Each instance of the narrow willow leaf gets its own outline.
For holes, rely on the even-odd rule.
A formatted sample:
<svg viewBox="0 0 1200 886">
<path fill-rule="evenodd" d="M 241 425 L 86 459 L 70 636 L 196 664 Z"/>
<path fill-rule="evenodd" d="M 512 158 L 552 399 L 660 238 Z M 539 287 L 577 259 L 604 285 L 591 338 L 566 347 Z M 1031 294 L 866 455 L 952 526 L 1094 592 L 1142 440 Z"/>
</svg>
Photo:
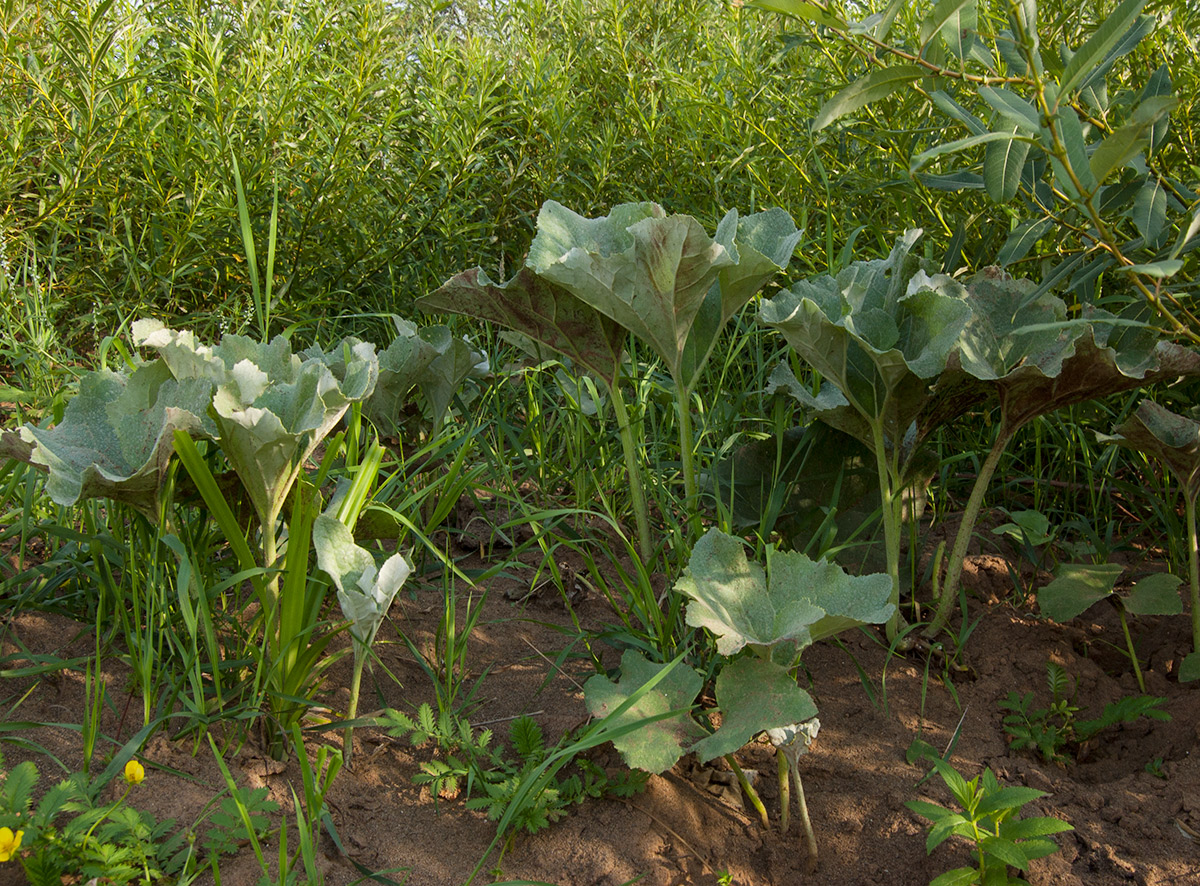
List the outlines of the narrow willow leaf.
<svg viewBox="0 0 1200 886">
<path fill-rule="evenodd" d="M 1084 79 L 1080 87 L 1081 91 L 1103 82 L 1104 78 L 1116 60 L 1133 51 L 1141 41 L 1153 31 L 1157 23 L 1155 17 L 1151 15 L 1141 15 L 1124 34 L 1117 43 L 1105 56 L 1102 62 L 1091 71 Z"/>
<path fill-rule="evenodd" d="M 1128 273 L 1138 273 L 1158 279 L 1165 279 L 1179 273 L 1183 268 L 1183 260 L 1164 260 L 1155 262 L 1131 265 L 1121 269 Z"/>
<path fill-rule="evenodd" d="M 983 176 L 967 170 L 960 170 L 942 175 L 937 175 L 922 173 L 918 175 L 918 179 L 927 187 L 943 191 L 980 190 L 985 189 L 985 181 Z"/>
<path fill-rule="evenodd" d="M 983 86 L 978 89 L 980 97 L 1009 122 L 1028 134 L 1036 134 L 1042 131 L 1041 117 L 1034 106 L 1008 89 Z"/>
<path fill-rule="evenodd" d="M 884 99 L 899 89 L 924 77 L 927 71 L 919 65 L 905 64 L 874 71 L 847 86 L 821 107 L 813 123 L 813 131 L 819 131 L 839 119 L 873 102 Z"/>
<path fill-rule="evenodd" d="M 1166 216 L 1167 200 L 1165 188 L 1159 181 L 1150 178 L 1144 185 L 1135 199 L 1132 215 L 1132 219 L 1139 232 L 1147 243 L 1155 243 L 1166 227 Z"/>
<path fill-rule="evenodd" d="M 1054 222 L 1050 219 L 1041 219 L 1023 223 L 1012 231 L 997 255 L 996 264 L 1004 267 L 1021 260 L 1025 256 L 1038 240 L 1052 229 Z"/>
<path fill-rule="evenodd" d="M 1140 97 L 1140 102 L 1145 104 L 1150 98 L 1172 95 L 1174 90 L 1168 66 L 1164 64 L 1157 69 L 1147 82 Z M 1168 132 L 1169 118 L 1165 117 L 1156 122 L 1152 129 L 1150 150 L 1152 154 L 1160 145 Z"/>
<path fill-rule="evenodd" d="M 1130 122 L 1108 135 L 1094 151 L 1090 160 L 1090 165 L 1096 181 L 1102 183 L 1112 172 L 1125 165 L 1149 145 L 1154 127 L 1179 103 L 1173 96 L 1155 96 L 1142 102 L 1131 116 Z"/>
<path fill-rule="evenodd" d="M 990 198 L 996 203 L 1006 203 L 1014 198 L 1020 185 L 1024 168 L 1031 146 L 1029 142 L 1015 137 L 1019 129 L 1014 127 L 1011 133 L 1014 137 L 1006 143 L 999 141 L 988 143 L 985 149 L 984 168 L 984 182 Z"/>
<path fill-rule="evenodd" d="M 914 174 L 918 172 L 939 156 L 966 150 L 988 142 L 1011 141 L 1012 135 L 1008 132 L 987 132 L 977 135 L 968 137 L 951 142 L 935 146 L 913 157 L 910 163 L 910 172 Z"/>
<path fill-rule="evenodd" d="M 1124 0 L 1104 21 L 1067 64 L 1059 81 L 1059 97 L 1066 98 L 1121 40 L 1138 19 L 1146 0 Z"/>
<path fill-rule="evenodd" d="M 1200 234 L 1200 207 L 1193 214 L 1192 218 L 1188 226 L 1171 250 L 1170 259 L 1175 260 L 1187 248 L 1194 248 L 1195 244 L 1189 247 L 1189 243 Z"/>
<path fill-rule="evenodd" d="M 971 113 L 943 90 L 936 90 L 929 96 L 935 104 L 948 116 L 961 123 L 974 135 L 982 135 L 990 130 L 981 119 Z"/>
<path fill-rule="evenodd" d="M 976 23 L 976 0 L 939 0 L 920 25 L 920 44 L 923 49 L 933 37 L 940 32 L 947 45 L 956 56 L 963 59 L 970 48 L 971 36 L 963 37 L 964 30 L 969 32 L 974 30 Z"/>
<path fill-rule="evenodd" d="M 1074 109 L 1068 106 L 1061 108 L 1055 118 L 1054 123 L 1064 146 L 1071 169 L 1085 193 L 1092 193 L 1097 188 L 1097 179 L 1093 176 L 1087 152 L 1081 120 Z"/>
<path fill-rule="evenodd" d="M 843 31 L 848 29 L 848 24 L 820 5 L 802 0 L 751 0 L 744 5 L 750 8 L 754 8 L 789 15 L 816 24 Z"/>
</svg>

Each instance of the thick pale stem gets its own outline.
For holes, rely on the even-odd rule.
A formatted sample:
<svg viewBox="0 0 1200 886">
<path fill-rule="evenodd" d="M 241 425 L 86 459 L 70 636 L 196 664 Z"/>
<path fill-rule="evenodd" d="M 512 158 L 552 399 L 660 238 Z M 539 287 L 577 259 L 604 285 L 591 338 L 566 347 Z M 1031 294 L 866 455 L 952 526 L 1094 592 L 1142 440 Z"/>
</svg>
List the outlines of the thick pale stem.
<svg viewBox="0 0 1200 886">
<path fill-rule="evenodd" d="M 900 506 L 902 498 L 898 480 L 888 461 L 882 427 L 877 423 L 873 430 L 874 446 L 879 477 L 887 570 L 892 583 L 891 593 L 889 599 L 894 609 L 893 614 L 886 626 L 886 635 L 889 642 L 894 641 L 899 631 L 900 620 L 899 609 L 900 580 L 899 575 L 900 529 L 901 515 Z"/>
<path fill-rule="evenodd" d="M 641 463 L 638 457 L 627 408 L 619 387 L 619 383 L 615 383 L 609 388 L 629 479 L 630 493 L 638 536 L 639 554 L 644 564 L 650 566 L 653 553 L 647 506 L 642 481 Z"/>
<path fill-rule="evenodd" d="M 757 792 L 731 754 L 724 756 L 735 775 L 743 791 L 759 814 L 764 828 L 769 828 L 769 819 L 765 806 Z"/>
<path fill-rule="evenodd" d="M 789 828 L 790 820 L 790 763 L 786 756 L 781 749 L 777 749 L 776 753 L 780 794 L 781 822 L 781 833 L 786 834 Z"/>
<path fill-rule="evenodd" d="M 1009 427 L 1002 423 L 999 433 L 980 470 L 964 511 L 947 566 L 947 571 L 934 616 L 924 633 L 927 638 L 933 638 L 943 629 L 948 621 L 953 602 L 956 598 L 967 550 L 991 479 L 1008 444 L 1021 425 Z"/>
<path fill-rule="evenodd" d="M 1144 694 L 1146 693 L 1146 688 L 1142 671 L 1137 656 L 1128 626 L 1128 623 L 1124 607 L 1118 604 L 1118 612 L 1124 637 L 1140 691 Z"/>
<path fill-rule="evenodd" d="M 1200 547 L 1198 547 L 1196 517 L 1195 513 L 1196 507 L 1196 500 L 1189 500 L 1187 504 L 1186 512 L 1189 550 L 1189 570 L 1191 597 L 1191 611 L 1193 634 L 1193 653 L 1200 652 Z"/>
<path fill-rule="evenodd" d="M 356 649 L 353 675 L 347 717 L 350 722 L 356 718 L 360 691 L 362 673 L 365 663 L 365 646 L 364 653 L 360 655 Z M 351 762 L 353 726 L 346 726 L 343 735 L 343 757 L 345 765 L 349 767 Z M 352 640 L 357 644 L 359 640 Z"/>
<path fill-rule="evenodd" d="M 797 766 L 790 766 L 792 776 L 795 782 L 797 798 L 801 822 L 804 829 L 806 843 L 810 854 L 808 865 L 808 870 L 810 874 L 816 871 L 818 864 L 818 849 L 815 834 L 813 830 L 802 783 Z"/>
<path fill-rule="evenodd" d="M 690 528 L 690 541 L 694 541 L 700 537 L 702 528 L 694 460 L 694 445 L 690 407 L 690 394 L 677 381 L 676 388 L 680 392 L 677 402 L 682 470 L 684 483 L 686 520 Z"/>
</svg>

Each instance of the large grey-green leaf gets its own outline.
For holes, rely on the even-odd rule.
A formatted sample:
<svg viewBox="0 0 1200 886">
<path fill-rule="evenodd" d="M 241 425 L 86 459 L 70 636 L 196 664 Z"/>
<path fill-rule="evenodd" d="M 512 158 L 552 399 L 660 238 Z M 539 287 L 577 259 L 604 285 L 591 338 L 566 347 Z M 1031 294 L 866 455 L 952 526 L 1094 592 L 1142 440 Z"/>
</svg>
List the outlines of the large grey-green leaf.
<svg viewBox="0 0 1200 886">
<path fill-rule="evenodd" d="M 567 289 L 539 276 L 531 268 L 523 268 L 505 284 L 495 283 L 479 268 L 456 275 L 434 292 L 418 300 L 417 305 L 423 310 L 465 314 L 496 323 L 517 331 L 583 366 L 610 385 L 615 381 L 620 364 L 626 333 L 621 325 L 573 295 Z"/>
<path fill-rule="evenodd" d="M 305 461 L 337 423 L 353 401 L 364 399 L 373 391 L 379 371 L 373 344 L 362 342 L 347 343 L 335 350 L 342 363 L 340 379 L 330 368 L 331 358 L 323 353 L 311 354 L 305 359 L 291 353 L 290 344 L 281 336 L 266 345 L 241 336 L 227 335 L 215 347 L 202 344 L 189 332 L 176 332 L 155 321 L 137 321 L 133 330 L 136 343 L 156 349 L 177 378 L 196 378 L 213 383 L 212 417 L 220 447 L 250 496 L 262 525 L 269 531 Z"/>
<path fill-rule="evenodd" d="M 102 497 L 129 503 L 155 520 L 158 491 L 173 452 L 173 435 L 176 429 L 203 436 L 216 432 L 207 414 L 213 388 L 210 381 L 192 378 L 176 381 L 161 359 L 141 365 L 131 372 L 97 371 L 81 378 L 79 394 L 69 402 L 62 422 L 54 427 L 24 426 L 5 449 L 5 454 L 48 468 L 47 492 L 56 503 L 68 506 L 84 498 Z"/>
<path fill-rule="evenodd" d="M 907 257 L 920 232 L 911 230 L 899 241 L 886 260 L 854 263 L 833 279 L 827 276 L 799 283 L 764 303 L 759 313 L 759 321 L 780 330 L 790 345 L 829 382 L 836 385 L 849 404 L 872 426 L 879 422 L 889 445 L 898 446 L 929 401 L 929 382 L 943 371 L 970 314 L 963 286 L 945 275 L 930 276 L 915 268 Z"/>
<path fill-rule="evenodd" d="M 1143 400 L 1133 415 L 1116 428 L 1113 435 L 1097 435 L 1101 441 L 1118 444 L 1154 455 L 1163 461 L 1183 487 L 1189 503 L 1194 503 L 1200 494 L 1200 423 L 1191 418 L 1177 414 L 1149 400 Z"/>
<path fill-rule="evenodd" d="M 725 323 L 762 285 L 787 264 L 800 235 L 788 215 L 779 209 L 739 219 L 736 210 L 726 214 L 711 239 L 695 219 L 681 215 L 668 216 L 653 203 L 620 204 L 604 217 L 590 220 L 548 200 L 539 214 L 538 229 L 526 263 L 539 276 L 559 286 L 649 344 L 664 361 L 673 379 L 685 387 L 693 385 Z"/>
<path fill-rule="evenodd" d="M 771 661 L 752 656 L 738 659 L 726 665 L 717 677 L 715 689 L 717 703 L 721 713 L 721 725 L 716 731 L 690 748 L 703 763 L 738 750 L 758 733 L 807 720 L 817 715 L 817 707 L 807 692 L 799 687 L 787 668 Z"/>
<path fill-rule="evenodd" d="M 768 552 L 769 575 L 758 565 L 748 560 L 741 541 L 712 528 L 697 542 L 683 576 L 675 583 L 675 590 L 692 599 L 685 618 L 690 626 L 708 629 L 716 636 L 718 653 L 730 656 L 748 645 L 762 652 L 778 644 L 787 643 L 790 650 L 798 651 L 816 640 L 857 624 L 886 622 L 894 610 L 887 602 L 891 586 L 887 575 L 849 576 L 837 565 L 824 561 L 814 561 L 799 552 Z"/>
<path fill-rule="evenodd" d="M 688 714 L 704 682 L 699 673 L 680 662 L 661 680 L 611 723 L 614 729 L 675 711 L 680 713 L 647 723 L 612 741 L 629 766 L 653 773 L 664 772 L 677 762 L 687 748 L 707 734 Z M 592 676 L 584 686 L 585 703 L 592 716 L 600 718 L 608 716 L 650 680 L 670 666 L 650 662 L 637 650 L 627 649 L 622 656 L 620 680 L 615 684 L 603 675 Z"/>
<path fill-rule="evenodd" d="M 383 434 L 399 437 L 405 408 L 411 401 L 412 390 L 426 380 L 430 366 L 439 355 L 439 351 L 422 337 L 415 325 L 403 320 L 396 320 L 397 336 L 379 355 L 379 377 L 374 391 L 363 404 L 363 413 Z"/>
<path fill-rule="evenodd" d="M 317 516 L 313 523 L 312 538 L 318 564 L 334 581 L 342 613 L 350 623 L 350 631 L 359 643 L 355 648 L 356 657 L 362 657 L 373 642 L 377 632 L 396 594 L 411 572 L 411 567 L 401 554 L 393 554 L 378 568 L 370 552 L 356 544 L 351 530 L 334 515 L 326 513 Z"/>
<path fill-rule="evenodd" d="M 781 209 L 773 209 L 738 219 L 733 251 L 736 264 L 723 268 L 693 321 L 680 360 L 680 380 L 689 390 L 695 385 L 724 326 L 753 296 L 758 290 L 787 266 L 802 234 L 796 227 L 790 215 Z"/>
<path fill-rule="evenodd" d="M 1142 386 L 1160 380 L 1200 374 L 1200 354 L 1170 342 L 1159 341 L 1152 331 L 1116 323 L 1117 318 L 1102 311 L 1085 309 L 1083 319 L 1066 327 L 1070 336 L 1062 352 L 1054 348 L 1034 353 L 1005 376 L 995 381 L 1001 401 L 1004 421 L 1008 427 L 1019 427 L 1035 417 L 1068 405 Z"/>
</svg>

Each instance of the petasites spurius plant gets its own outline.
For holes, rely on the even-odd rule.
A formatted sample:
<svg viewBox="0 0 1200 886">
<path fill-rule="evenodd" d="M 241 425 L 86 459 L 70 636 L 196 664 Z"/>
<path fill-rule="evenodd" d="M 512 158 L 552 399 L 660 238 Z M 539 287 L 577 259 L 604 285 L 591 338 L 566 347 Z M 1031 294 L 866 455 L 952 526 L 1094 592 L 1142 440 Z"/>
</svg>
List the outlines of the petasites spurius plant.
<svg viewBox="0 0 1200 886">
<path fill-rule="evenodd" d="M 695 752 L 703 763 L 724 756 L 736 773 L 741 773 L 732 755 L 756 735 L 767 731 L 780 756 L 781 798 L 789 799 L 788 778 L 795 782 L 810 853 L 815 864 L 816 846 L 808 819 L 796 762 L 815 736 L 817 708 L 809 694 L 798 686 L 792 671 L 805 647 L 856 625 L 886 622 L 892 613 L 889 576 L 881 574 L 853 577 L 828 561 L 814 561 L 800 553 L 767 548 L 767 569 L 748 560 L 742 541 L 712 528 L 695 544 L 687 569 L 674 588 L 691 600 L 686 613 L 687 624 L 709 631 L 724 662 L 715 682 L 715 696 L 721 719 L 718 729 L 702 728 L 690 712 L 702 682 L 700 674 L 680 664 L 623 716 L 628 723 L 652 717 L 660 718 L 614 742 L 629 765 L 655 772 L 665 771 L 687 752 Z M 600 674 L 585 683 L 585 700 L 593 716 L 605 716 L 669 666 L 647 661 L 640 653 L 629 649 L 623 656 L 620 679 L 615 683 Z M 766 809 L 743 776 L 739 780 L 766 823 Z M 781 820 L 786 830 L 789 812 L 785 805 Z"/>
<path fill-rule="evenodd" d="M 732 209 L 722 219 L 711 238 L 697 220 L 687 215 L 669 215 L 655 203 L 620 204 L 604 217 L 588 219 L 551 200 L 539 212 L 538 229 L 526 263 L 538 275 L 562 287 L 648 344 L 663 361 L 675 385 L 685 497 L 684 506 L 694 533 L 699 535 L 699 506 L 689 399 L 727 321 L 788 263 L 801 235 L 790 216 L 780 208 L 741 217 Z"/>
<path fill-rule="evenodd" d="M 85 374 L 79 381 L 79 393 L 67 405 L 62 421 L 54 426 L 27 426 L 0 434 L 0 456 L 12 457 L 48 471 L 46 491 L 56 503 L 67 507 L 88 498 L 101 497 L 128 504 L 155 522 L 159 516 L 159 491 L 173 453 L 173 435 L 176 430 L 204 436 L 216 433 L 207 411 L 212 398 L 212 383 L 202 379 L 175 380 L 165 362 L 156 360 L 130 370 L 114 371 L 105 369 Z"/>
<path fill-rule="evenodd" d="M 141 320 L 132 325 L 135 343 L 156 350 L 178 380 L 196 379 L 212 383 L 213 395 L 209 415 L 216 430 L 215 440 L 244 487 L 256 511 L 263 537 L 263 565 L 270 568 L 276 560 L 276 525 L 285 501 L 306 461 L 341 419 L 352 402 L 364 400 L 373 390 L 379 373 L 374 344 L 355 342 L 338 351 L 339 361 L 332 361 L 324 354 L 295 355 L 287 339 L 279 336 L 267 344 L 239 335 L 225 335 L 217 345 L 204 345 L 189 331 L 175 331 L 154 320 Z"/>
<path fill-rule="evenodd" d="M 610 391 L 630 475 L 643 559 L 649 559 L 650 537 L 637 458 L 628 416 L 618 384 L 626 334 L 633 333 L 662 359 L 675 385 L 687 514 L 698 535 L 699 518 L 690 397 L 727 321 L 764 285 L 788 264 L 801 235 L 787 212 L 776 209 L 741 217 L 734 209 L 725 215 L 712 238 L 690 215 L 668 215 L 657 203 L 631 203 L 614 206 L 608 215 L 590 220 L 553 201 L 547 201 L 539 213 L 536 233 L 524 268 L 506 283 L 493 282 L 479 268 L 458 275 L 418 303 L 423 309 L 464 313 L 499 323 L 565 356 L 604 382 Z"/>
<path fill-rule="evenodd" d="M 870 447 L 875 457 L 882 503 L 882 518 L 893 613 L 886 629 L 890 640 L 898 635 L 900 534 L 904 513 L 904 490 L 910 485 L 909 466 L 932 426 L 933 385 L 945 368 L 971 315 L 964 286 L 946 274 L 928 275 L 909 254 L 922 231 L 906 231 L 886 259 L 855 262 L 833 277 L 826 275 L 798 283 L 763 304 L 758 316 L 761 323 L 779 330 L 791 347 L 826 380 L 816 397 L 809 396 L 799 384 L 787 386 L 817 418 L 853 436 Z"/>
<path fill-rule="evenodd" d="M 1190 585 L 1190 602 L 1193 638 L 1193 650 L 1182 662 L 1179 673 L 1180 681 L 1200 680 L 1200 549 L 1197 537 L 1196 507 L 1200 492 L 1200 423 L 1193 418 L 1177 414 L 1151 401 L 1142 401 L 1133 415 L 1115 429 L 1113 435 L 1099 435 L 1100 440 L 1118 444 L 1153 455 L 1164 463 L 1179 484 L 1184 498 L 1188 538 L 1188 562 Z"/>
<path fill-rule="evenodd" d="M 968 285 L 971 316 L 952 359 L 950 370 L 935 389 L 964 400 L 998 401 L 1000 416 L 991 448 L 981 464 L 952 549 L 935 614 L 924 634 L 933 638 L 946 623 L 954 603 L 968 546 L 988 485 L 1008 444 L 1021 429 L 1038 417 L 1070 405 L 1188 375 L 1200 374 L 1200 354 L 1159 337 L 1152 328 L 1101 310 L 1085 307 L 1078 318 L 1068 320 L 1065 304 L 1053 294 L 1039 292 L 1032 282 L 1012 278 L 992 269 L 976 276 Z"/>
</svg>

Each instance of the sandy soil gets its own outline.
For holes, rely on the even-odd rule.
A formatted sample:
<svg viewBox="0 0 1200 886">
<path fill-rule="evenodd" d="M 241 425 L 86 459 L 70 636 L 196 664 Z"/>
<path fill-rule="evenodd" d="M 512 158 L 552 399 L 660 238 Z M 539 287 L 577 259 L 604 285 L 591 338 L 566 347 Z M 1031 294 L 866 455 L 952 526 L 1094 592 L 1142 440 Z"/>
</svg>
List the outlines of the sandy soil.
<svg viewBox="0 0 1200 886">
<path fill-rule="evenodd" d="M 1121 631 L 1110 606 L 1097 606 L 1068 626 L 1050 625 L 1005 601 L 1011 583 L 1003 559 L 973 557 L 965 574 L 977 626 L 965 650 L 970 670 L 944 682 L 940 663 L 918 655 L 889 661 L 873 633 L 849 632 L 842 648 L 825 642 L 806 651 L 804 663 L 823 726 L 815 749 L 802 760 L 802 773 L 820 850 L 819 871 L 810 876 L 799 830 L 780 834 L 774 764 L 767 746 L 753 743 L 738 754 L 742 767 L 765 773 L 758 783 L 773 820 L 770 830 L 718 783 L 727 778 L 685 760 L 630 799 L 589 800 L 544 832 L 518 838 L 501 859 L 493 851 L 476 883 L 499 878 L 579 886 L 636 882 L 650 886 L 716 883 L 843 886 L 926 884 L 941 872 L 970 863 L 967 847 L 953 839 L 927 856 L 925 822 L 903 804 L 918 797 L 948 805 L 951 796 L 936 778 L 919 785 L 924 769 L 906 762 L 905 750 L 916 737 L 944 749 L 962 722 L 952 761 L 968 778 L 990 766 L 1005 783 L 1047 791 L 1028 813 L 1062 817 L 1076 829 L 1057 838 L 1062 852 L 1034 863 L 1027 879 L 1035 886 L 1098 886 L 1200 883 L 1200 804 L 1200 689 L 1179 685 L 1174 672 L 1189 646 L 1187 618 L 1141 618 L 1132 627 L 1146 660 L 1149 692 L 1166 697 L 1171 722 L 1141 721 L 1107 730 L 1067 768 L 1009 748 L 997 703 L 1012 690 L 1035 692 L 1040 707 L 1049 702 L 1045 673 L 1048 659 L 1063 666 L 1076 683 L 1081 716 L 1097 715 L 1104 704 L 1137 691 L 1128 663 L 1117 649 Z M 411 781 L 431 752 L 365 727 L 357 731 L 354 765 L 340 774 L 329 795 L 333 821 L 353 862 L 410 886 L 458 886 L 467 880 L 494 838 L 494 825 L 459 799 L 435 800 Z M 493 582 L 479 627 L 471 638 L 468 681 L 481 679 L 471 720 L 504 734 L 510 718 L 530 713 L 552 739 L 587 721 L 580 685 L 592 672 L 578 657 L 557 668 L 552 662 L 575 634 L 568 609 L 552 588 L 519 603 L 509 599 L 527 590 L 520 574 Z M 206 743 L 171 742 L 160 732 L 143 749 L 148 775 L 129 802 L 185 826 L 195 821 L 223 783 Z M 378 647 L 382 662 L 397 677 L 364 686 L 364 695 L 405 711 L 433 698 L 432 687 L 395 631 L 403 631 L 420 649 L 431 645 L 442 604 L 440 589 L 419 587 L 397 599 Z M 80 722 L 84 681 L 77 671 L 39 680 L 11 678 L 3 686 L 4 710 L 27 721 Z M 17 640 L 33 653 L 87 656 L 94 646 L 89 627 L 27 611 L 0 627 L 4 655 L 14 654 Z M 291 785 L 301 786 L 298 766 L 275 763 L 249 743 L 226 755 L 237 779 L 265 788 L 287 810 Z M 105 733 L 124 742 L 139 726 L 140 701 L 123 710 L 131 681 L 113 658 L 103 671 L 114 706 L 103 725 Z M 78 732 L 44 728 L 21 732 L 73 766 L 79 763 Z M 330 886 L 354 883 L 362 875 L 326 836 L 319 859 Z M 221 864 L 224 884 L 254 884 L 260 874 L 249 850 Z M 614 621 L 606 600 L 585 593 L 572 606 L 585 628 Z M 345 707 L 349 665 L 338 665 L 325 685 L 332 708 Z M 609 745 L 591 757 L 616 772 L 621 761 Z M 2 747 L 10 767 L 31 754 L 7 742 Z M 16 865 L 2 865 L 0 886 L 23 881 Z M 310 754 L 321 741 L 337 744 L 341 736 L 328 731 L 310 740 Z M 873 681 L 868 694 L 855 663 Z M 55 769 L 42 764 L 44 787 Z"/>
</svg>

